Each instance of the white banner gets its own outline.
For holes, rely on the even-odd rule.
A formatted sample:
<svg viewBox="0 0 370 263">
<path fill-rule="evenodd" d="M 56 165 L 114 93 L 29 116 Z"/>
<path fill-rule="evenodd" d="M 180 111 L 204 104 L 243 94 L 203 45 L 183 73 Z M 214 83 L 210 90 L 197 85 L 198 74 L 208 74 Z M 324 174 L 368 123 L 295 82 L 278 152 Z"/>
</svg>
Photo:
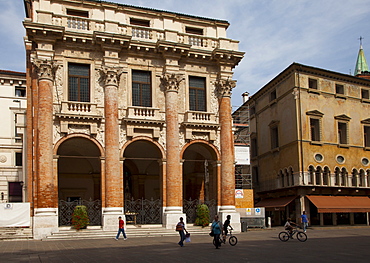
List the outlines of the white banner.
<svg viewBox="0 0 370 263">
<path fill-rule="evenodd" d="M 250 147 L 246 146 L 235 146 L 235 160 L 237 165 L 250 165 Z"/>
<path fill-rule="evenodd" d="M 0 203 L 0 227 L 30 227 L 30 203 Z"/>
</svg>

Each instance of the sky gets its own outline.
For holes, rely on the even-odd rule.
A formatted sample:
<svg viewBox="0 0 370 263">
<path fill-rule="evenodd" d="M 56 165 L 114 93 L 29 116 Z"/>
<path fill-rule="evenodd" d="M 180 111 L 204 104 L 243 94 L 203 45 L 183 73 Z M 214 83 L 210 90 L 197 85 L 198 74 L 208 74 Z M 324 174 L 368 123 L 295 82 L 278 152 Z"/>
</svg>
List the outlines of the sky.
<svg viewBox="0 0 370 263">
<path fill-rule="evenodd" d="M 148 0 L 108 0 L 113 2 L 144 7 L 223 20 L 227 20 L 230 24 L 226 37 L 240 41 L 239 50 L 245 52 L 244 58 L 234 70 L 234 78 L 237 82 L 237 86 L 233 89 L 232 100 L 234 110 L 242 104 L 242 93 L 247 92 L 252 95 L 294 62 L 346 74 L 353 74 L 360 45 L 359 36 L 363 37 L 362 44 L 366 56 L 370 56 L 370 0 L 227 0 L 162 0 L 158 1 Z M 25 56 L 24 41 L 25 31 L 22 24 L 25 14 L 22 0 L 0 0 L 0 65 L 0 69 L 25 72 Z"/>
</svg>

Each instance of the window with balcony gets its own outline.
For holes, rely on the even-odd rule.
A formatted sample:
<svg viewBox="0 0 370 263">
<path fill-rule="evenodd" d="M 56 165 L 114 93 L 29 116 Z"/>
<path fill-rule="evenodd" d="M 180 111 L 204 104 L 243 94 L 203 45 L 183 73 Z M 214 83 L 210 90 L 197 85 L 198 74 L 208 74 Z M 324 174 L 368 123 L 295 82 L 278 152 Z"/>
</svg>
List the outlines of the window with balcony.
<svg viewBox="0 0 370 263">
<path fill-rule="evenodd" d="M 311 137 L 311 141 L 321 141 L 320 134 L 320 119 L 312 118 L 310 118 L 310 127 Z"/>
<path fill-rule="evenodd" d="M 370 126 L 364 126 L 364 146 L 366 147 L 370 147 Z"/>
<path fill-rule="evenodd" d="M 151 72 L 149 71 L 132 70 L 132 105 L 134 106 L 147 107 L 152 107 L 151 82 Z"/>
<path fill-rule="evenodd" d="M 68 68 L 68 100 L 71 101 L 86 102 L 90 102 L 90 65 L 85 64 L 69 63 Z"/>
<path fill-rule="evenodd" d="M 89 17 L 89 15 L 88 11 L 81 10 L 67 9 L 67 15 L 70 16 L 67 20 L 67 26 L 68 28 L 84 30 L 88 30 L 88 21 L 85 19 Z"/>
<path fill-rule="evenodd" d="M 189 76 L 189 109 L 192 111 L 206 111 L 206 79 L 202 77 Z"/>
<path fill-rule="evenodd" d="M 25 87 L 17 86 L 15 88 L 15 96 L 18 97 L 26 97 L 26 89 Z"/>
<path fill-rule="evenodd" d="M 347 137 L 348 131 L 347 132 L 348 127 L 348 124 L 343 122 L 338 122 L 338 143 L 341 144 L 348 144 L 348 135 Z"/>
</svg>

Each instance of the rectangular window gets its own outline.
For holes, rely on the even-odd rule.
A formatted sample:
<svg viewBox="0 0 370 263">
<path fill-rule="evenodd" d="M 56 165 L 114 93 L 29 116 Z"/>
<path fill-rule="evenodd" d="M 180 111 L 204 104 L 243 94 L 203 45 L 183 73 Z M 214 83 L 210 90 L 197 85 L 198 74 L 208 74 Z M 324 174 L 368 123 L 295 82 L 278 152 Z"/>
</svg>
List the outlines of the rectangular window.
<svg viewBox="0 0 370 263">
<path fill-rule="evenodd" d="M 276 90 L 275 90 L 271 92 L 270 95 L 270 102 L 276 100 L 277 96 L 276 94 Z"/>
<path fill-rule="evenodd" d="M 339 94 L 344 95 L 344 86 L 339 84 L 336 84 L 336 94 Z"/>
<path fill-rule="evenodd" d="M 146 27 L 150 27 L 150 21 L 148 20 L 138 19 L 134 18 L 130 18 L 130 24 L 133 25 Z"/>
<path fill-rule="evenodd" d="M 21 166 L 23 165 L 22 158 L 22 153 L 17 152 L 16 154 L 15 152 L 15 165 L 17 166 Z"/>
<path fill-rule="evenodd" d="M 190 27 L 186 27 L 186 33 L 191 34 L 199 35 L 203 35 L 203 29 Z"/>
<path fill-rule="evenodd" d="M 89 17 L 88 12 L 88 11 L 79 10 L 67 9 L 67 15 L 81 17 L 87 18 Z"/>
<path fill-rule="evenodd" d="M 135 106 L 148 107 L 152 107 L 151 85 L 151 73 L 150 71 L 146 71 L 132 70 L 132 105 Z"/>
<path fill-rule="evenodd" d="M 9 202 L 22 202 L 22 186 L 21 182 L 8 182 L 8 190 Z"/>
<path fill-rule="evenodd" d="M 339 122 L 338 123 L 338 136 L 339 144 L 348 144 L 347 137 L 347 123 Z"/>
<path fill-rule="evenodd" d="M 366 147 L 370 147 L 370 126 L 364 126 L 364 146 Z"/>
<path fill-rule="evenodd" d="M 364 99 L 369 99 L 370 98 L 369 95 L 369 90 L 363 89 L 361 89 L 361 98 Z"/>
<path fill-rule="evenodd" d="M 320 120 L 318 119 L 310 118 L 310 125 L 311 137 L 311 141 L 320 141 Z"/>
<path fill-rule="evenodd" d="M 252 157 L 256 157 L 258 155 L 257 146 L 257 138 L 252 138 L 251 141 L 251 155 Z"/>
<path fill-rule="evenodd" d="M 317 84 L 317 80 L 315 79 L 309 79 L 309 89 L 316 89 L 317 90 L 318 89 Z"/>
<path fill-rule="evenodd" d="M 259 173 L 258 166 L 253 166 L 252 169 L 252 183 L 256 185 L 260 184 L 259 183 Z"/>
<path fill-rule="evenodd" d="M 206 111 L 206 79 L 202 77 L 198 77 L 190 76 L 189 79 L 189 107 L 191 111 Z"/>
<path fill-rule="evenodd" d="M 68 68 L 68 100 L 71 101 L 86 102 L 90 102 L 90 65 L 82 64 L 69 63 Z"/>
<path fill-rule="evenodd" d="M 26 88 L 24 87 L 16 86 L 15 89 L 15 96 L 18 97 L 26 97 Z"/>
<path fill-rule="evenodd" d="M 271 133 L 271 149 L 274 149 L 279 147 L 279 139 L 278 128 L 276 125 L 275 127 L 271 127 L 270 131 Z"/>
</svg>

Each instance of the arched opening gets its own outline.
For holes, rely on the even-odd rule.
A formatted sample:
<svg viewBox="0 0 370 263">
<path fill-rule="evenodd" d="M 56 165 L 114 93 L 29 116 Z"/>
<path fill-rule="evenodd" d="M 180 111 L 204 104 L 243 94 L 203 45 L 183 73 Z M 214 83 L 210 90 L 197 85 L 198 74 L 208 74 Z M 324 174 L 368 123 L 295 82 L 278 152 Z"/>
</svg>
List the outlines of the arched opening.
<svg viewBox="0 0 370 263">
<path fill-rule="evenodd" d="M 205 143 L 201 142 L 191 143 L 184 151 L 182 158 L 184 160 L 183 165 L 183 198 L 184 212 L 186 213 L 188 222 L 194 222 L 195 218 L 195 208 L 197 204 L 202 203 L 207 204 L 210 210 L 210 214 L 213 215 L 216 213 L 216 205 L 218 193 L 217 167 L 216 163 L 217 159 L 215 150 Z"/>
<path fill-rule="evenodd" d="M 88 209 L 90 225 L 101 225 L 101 162 L 100 160 L 101 152 L 98 146 L 92 141 L 83 137 L 72 137 L 62 142 L 57 149 L 58 161 L 58 186 L 59 208 L 59 225 L 70 225 L 70 218 L 74 208 L 77 205 L 85 205 Z"/>
<path fill-rule="evenodd" d="M 136 215 L 136 222 L 139 224 L 158 224 L 162 222 L 162 196 L 163 192 L 162 185 L 162 173 L 160 163 L 163 157 L 161 152 L 157 145 L 150 141 L 145 139 L 139 139 L 130 143 L 124 150 L 123 156 L 124 160 L 123 168 L 124 180 L 124 202 L 126 215 L 133 213 Z"/>
</svg>

